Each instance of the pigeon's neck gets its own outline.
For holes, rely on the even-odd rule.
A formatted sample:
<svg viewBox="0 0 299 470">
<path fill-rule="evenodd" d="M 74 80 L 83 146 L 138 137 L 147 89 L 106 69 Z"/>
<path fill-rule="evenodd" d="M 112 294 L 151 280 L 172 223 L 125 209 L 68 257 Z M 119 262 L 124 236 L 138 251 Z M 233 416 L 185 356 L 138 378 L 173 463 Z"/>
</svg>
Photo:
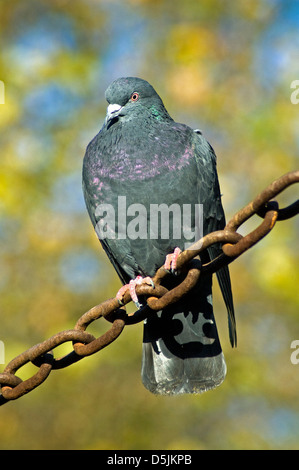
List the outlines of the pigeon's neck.
<svg viewBox="0 0 299 470">
<path fill-rule="evenodd" d="M 150 111 L 155 120 L 160 121 L 173 121 L 173 120 L 168 113 L 164 106 L 160 104 L 154 104 L 150 107 Z"/>
</svg>

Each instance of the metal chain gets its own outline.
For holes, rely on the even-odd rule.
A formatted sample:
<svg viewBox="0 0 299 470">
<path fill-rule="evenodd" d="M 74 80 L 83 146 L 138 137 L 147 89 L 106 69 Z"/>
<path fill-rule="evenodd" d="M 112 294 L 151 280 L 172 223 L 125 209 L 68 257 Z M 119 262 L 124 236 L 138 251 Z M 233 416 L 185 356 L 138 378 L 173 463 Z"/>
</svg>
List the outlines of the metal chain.
<svg viewBox="0 0 299 470">
<path fill-rule="evenodd" d="M 44 382 L 52 370 L 66 367 L 78 361 L 84 357 L 95 353 L 107 346 L 117 338 L 123 330 L 125 325 L 133 324 L 141 321 L 153 310 L 157 311 L 177 301 L 188 292 L 196 283 L 200 275 L 210 274 L 215 272 L 223 266 L 229 264 L 268 234 L 272 229 L 277 221 L 289 219 L 299 213 L 299 200 L 285 208 L 280 209 L 277 202 L 271 200 L 292 184 L 299 182 L 299 171 L 293 171 L 284 175 L 272 183 L 251 202 L 235 214 L 223 230 L 216 231 L 206 235 L 180 254 L 177 260 L 177 269 L 186 271 L 186 275 L 181 284 L 171 290 L 166 289 L 160 282 L 170 273 L 164 267 L 160 267 L 153 278 L 154 287 L 147 285 L 139 285 L 136 289 L 136 294 L 146 296 L 147 305 L 131 315 L 126 314 L 125 305 L 132 300 L 128 291 L 125 295 L 123 301 L 124 306 L 120 307 L 119 302 L 116 298 L 112 298 L 94 307 L 80 317 L 73 329 L 59 332 L 48 339 L 32 347 L 11 360 L 4 370 L 0 375 L 0 384 L 2 391 L 0 395 L 0 405 L 12 400 L 16 399 L 29 392 Z M 101 336 L 97 338 L 85 331 L 89 324 L 102 317 L 112 323 L 111 328 Z M 222 244 L 222 254 L 205 264 L 200 262 L 200 253 L 215 243 Z M 243 236 L 236 231 L 246 221 L 255 214 L 263 218 L 261 224 L 247 235 Z M 16 372 L 29 361 L 39 368 L 33 376 L 24 381 L 16 376 Z M 60 358 L 54 358 L 53 351 L 56 347 L 68 341 L 72 342 L 73 350 L 68 354 Z"/>
</svg>

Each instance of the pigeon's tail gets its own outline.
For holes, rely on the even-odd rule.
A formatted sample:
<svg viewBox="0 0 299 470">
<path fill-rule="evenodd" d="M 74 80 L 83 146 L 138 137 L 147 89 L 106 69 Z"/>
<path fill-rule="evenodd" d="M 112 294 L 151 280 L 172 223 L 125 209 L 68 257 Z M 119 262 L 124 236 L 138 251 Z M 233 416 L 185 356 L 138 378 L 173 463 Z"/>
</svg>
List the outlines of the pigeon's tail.
<svg viewBox="0 0 299 470">
<path fill-rule="evenodd" d="M 172 395 L 187 393 L 201 393 L 220 385 L 224 380 L 226 373 L 226 366 L 217 331 L 212 304 L 212 278 L 205 277 L 200 279 L 198 285 L 178 303 L 156 313 L 152 311 L 146 320 L 144 327 L 143 354 L 142 363 L 142 380 L 146 388 L 155 394 Z"/>
</svg>

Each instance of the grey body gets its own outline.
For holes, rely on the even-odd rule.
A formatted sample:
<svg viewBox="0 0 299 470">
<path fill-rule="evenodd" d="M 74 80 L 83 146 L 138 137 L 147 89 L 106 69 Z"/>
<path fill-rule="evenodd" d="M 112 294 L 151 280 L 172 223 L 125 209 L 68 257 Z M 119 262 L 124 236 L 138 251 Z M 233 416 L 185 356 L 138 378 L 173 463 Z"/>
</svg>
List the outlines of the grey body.
<svg viewBox="0 0 299 470">
<path fill-rule="evenodd" d="M 164 264 L 166 255 L 173 252 L 177 246 L 183 250 L 188 240 L 183 235 L 179 238 L 171 230 L 171 219 L 169 237 L 161 238 L 160 227 L 157 237 L 150 237 L 150 209 L 153 204 L 180 205 L 188 205 L 203 204 L 203 234 L 224 228 L 225 222 L 221 201 L 216 166 L 216 158 L 212 148 L 202 135 L 185 125 L 176 123 L 168 114 L 161 99 L 146 81 L 133 77 L 119 79 L 112 83 L 106 91 L 106 98 L 109 104 L 107 117 L 101 130 L 87 147 L 83 167 L 83 189 L 88 212 L 97 233 L 102 213 L 99 209 L 103 203 L 114 207 L 116 236 L 99 240 L 123 283 L 127 283 L 138 275 L 152 277 L 157 269 Z M 145 386 L 155 394 L 199 393 L 219 385 L 225 377 L 226 367 L 218 336 L 212 305 L 212 278 L 206 276 L 201 278 L 193 290 L 177 304 L 157 313 L 151 311 L 145 321 L 142 366 L 142 379 Z M 119 207 L 119 196 L 125 197 L 126 207 L 137 203 L 144 206 L 148 230 L 146 238 L 134 239 L 127 236 L 118 238 L 117 234 L 121 233 Z M 236 340 L 235 321 L 228 268 L 222 268 L 217 275 L 228 311 L 230 338 L 233 346 Z M 182 281 L 180 274 L 176 276 L 170 275 L 166 282 L 170 287 Z M 215 247 L 202 255 L 206 260 L 218 253 L 220 249 Z M 137 214 L 131 214 L 131 218 L 126 216 L 126 223 L 132 221 Z M 193 215 L 191 228 L 195 229 L 195 219 Z"/>
</svg>

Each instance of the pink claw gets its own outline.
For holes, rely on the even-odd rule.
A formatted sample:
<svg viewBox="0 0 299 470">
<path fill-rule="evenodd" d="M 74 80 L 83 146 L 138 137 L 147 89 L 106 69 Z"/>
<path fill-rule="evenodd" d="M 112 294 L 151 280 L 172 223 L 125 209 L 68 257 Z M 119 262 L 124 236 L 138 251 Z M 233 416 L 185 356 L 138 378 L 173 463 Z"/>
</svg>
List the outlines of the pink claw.
<svg viewBox="0 0 299 470">
<path fill-rule="evenodd" d="M 142 277 L 140 276 L 138 276 L 134 279 L 136 280 L 130 280 L 129 285 L 129 289 L 132 301 L 135 303 L 138 303 L 138 298 L 136 292 L 136 287 L 137 285 L 142 283 Z"/>
<path fill-rule="evenodd" d="M 164 268 L 167 270 L 171 270 L 175 271 L 178 257 L 181 252 L 180 248 L 178 247 L 176 247 L 173 253 L 166 256 L 166 259 L 164 264 Z"/>
<path fill-rule="evenodd" d="M 116 295 L 116 297 L 121 304 L 122 304 L 122 300 L 125 293 L 129 290 L 132 301 L 138 306 L 140 306 L 136 292 L 136 287 L 137 285 L 146 284 L 150 285 L 154 287 L 152 279 L 149 277 L 142 278 L 142 276 L 137 276 L 134 280 L 130 280 L 129 284 L 125 285 L 121 287 Z"/>
<path fill-rule="evenodd" d="M 119 290 L 116 295 L 116 297 L 120 304 L 123 304 L 122 301 L 124 295 L 128 288 L 128 285 L 123 285 L 125 286 L 122 286 Z"/>
</svg>

